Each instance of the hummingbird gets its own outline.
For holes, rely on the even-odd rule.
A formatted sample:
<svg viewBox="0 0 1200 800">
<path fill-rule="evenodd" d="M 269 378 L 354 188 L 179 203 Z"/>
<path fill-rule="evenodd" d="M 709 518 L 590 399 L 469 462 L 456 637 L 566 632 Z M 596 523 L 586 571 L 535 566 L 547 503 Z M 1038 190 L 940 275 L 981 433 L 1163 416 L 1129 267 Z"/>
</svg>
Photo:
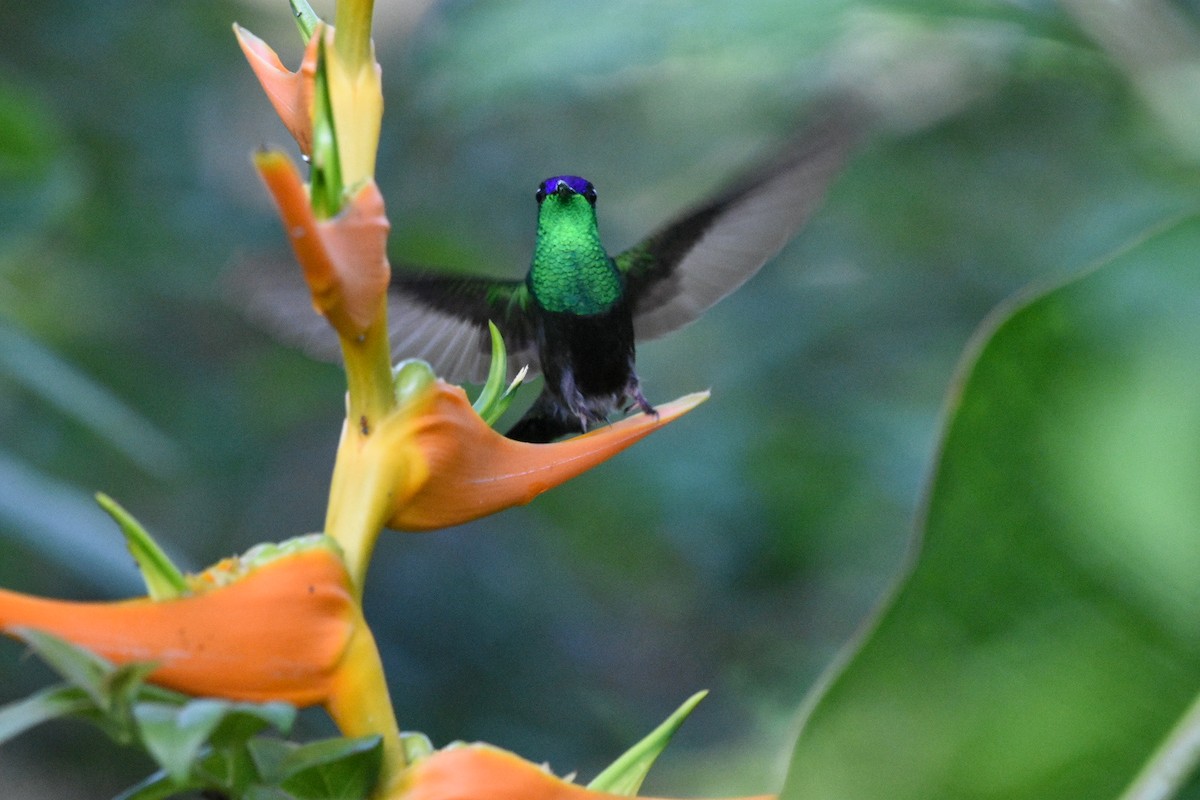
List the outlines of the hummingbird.
<svg viewBox="0 0 1200 800">
<path fill-rule="evenodd" d="M 596 214 L 597 192 L 591 181 L 566 173 L 543 180 L 536 189 L 537 229 L 530 265 L 524 279 L 444 275 L 409 267 L 394 273 L 389 290 L 390 342 L 394 356 L 422 358 L 450 382 L 483 382 L 490 362 L 489 319 L 503 335 L 513 373 L 522 366 L 545 377 L 540 395 L 506 435 L 526 442 L 546 442 L 601 425 L 616 410 L 656 413 L 644 395 L 635 366 L 636 344 L 684 327 L 745 282 L 790 241 L 817 206 L 858 139 L 862 128 L 860 116 L 848 106 L 834 106 L 775 155 L 744 173 L 625 250 L 611 256 L 601 241 Z"/>
</svg>

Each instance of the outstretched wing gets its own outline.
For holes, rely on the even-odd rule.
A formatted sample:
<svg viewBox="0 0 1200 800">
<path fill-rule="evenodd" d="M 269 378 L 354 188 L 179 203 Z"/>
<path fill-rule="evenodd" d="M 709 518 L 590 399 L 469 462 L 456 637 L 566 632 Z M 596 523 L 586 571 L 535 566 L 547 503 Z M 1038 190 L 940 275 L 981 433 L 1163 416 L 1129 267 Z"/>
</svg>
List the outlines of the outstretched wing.
<svg viewBox="0 0 1200 800">
<path fill-rule="evenodd" d="M 730 183 L 712 199 L 687 212 L 615 258 L 618 268 L 625 273 L 637 340 L 653 339 L 694 321 L 718 301 L 738 288 L 794 236 L 819 204 L 827 188 L 866 128 L 861 114 L 847 105 L 826 110 L 823 117 L 786 146 L 781 153 Z"/>
<path fill-rule="evenodd" d="M 415 356 L 429 361 L 437 374 L 451 382 L 484 382 L 490 363 L 491 343 L 487 324 L 490 319 L 498 326 L 506 343 L 510 380 L 523 366 L 529 366 L 531 375 L 540 372 L 534 327 L 528 315 L 528 293 L 523 282 L 454 277 L 408 269 L 393 276 L 389 292 L 389 338 L 394 361 Z M 226 279 L 226 293 L 254 321 L 286 343 L 297 346 L 315 358 L 337 362 L 342 356 L 335 333 L 322 318 L 312 312 L 311 295 L 296 270 L 263 263 L 236 267 Z"/>
<path fill-rule="evenodd" d="M 540 372 L 534 325 L 529 314 L 530 297 L 523 281 L 448 276 L 425 273 L 394 273 L 388 295 L 391 350 L 395 358 L 420 358 L 429 361 L 438 375 L 452 382 L 482 383 L 486 378 L 491 358 L 490 336 L 487 325 L 489 320 L 495 323 L 503 336 L 508 354 L 509 378 L 513 377 L 520 368 L 528 366 L 530 376 Z"/>
</svg>

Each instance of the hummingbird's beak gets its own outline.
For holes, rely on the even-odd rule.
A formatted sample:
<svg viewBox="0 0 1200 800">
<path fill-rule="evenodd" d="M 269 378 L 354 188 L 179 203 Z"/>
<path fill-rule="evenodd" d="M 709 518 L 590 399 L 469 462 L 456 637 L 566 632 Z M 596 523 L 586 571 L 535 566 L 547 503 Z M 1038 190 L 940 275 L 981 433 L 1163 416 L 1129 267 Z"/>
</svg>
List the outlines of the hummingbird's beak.
<svg viewBox="0 0 1200 800">
<path fill-rule="evenodd" d="M 559 180 L 555 189 L 554 193 L 560 200 L 564 200 L 577 193 L 565 181 Z"/>
</svg>

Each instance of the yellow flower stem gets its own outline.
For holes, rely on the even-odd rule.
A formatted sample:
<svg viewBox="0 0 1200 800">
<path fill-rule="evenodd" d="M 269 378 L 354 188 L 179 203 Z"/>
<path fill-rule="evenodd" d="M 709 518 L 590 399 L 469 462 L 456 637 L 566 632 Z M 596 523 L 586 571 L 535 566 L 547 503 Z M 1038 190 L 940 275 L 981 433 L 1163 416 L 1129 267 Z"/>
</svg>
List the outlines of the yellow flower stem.
<svg viewBox="0 0 1200 800">
<path fill-rule="evenodd" d="M 335 45 L 339 58 L 349 71 L 356 71 L 372 64 L 370 40 L 374 0 L 339 0 L 336 5 L 335 16 Z"/>
<path fill-rule="evenodd" d="M 388 516 L 398 465 L 392 463 L 385 448 L 370 446 L 379 433 L 379 424 L 395 410 L 395 399 L 390 362 L 390 348 L 387 335 L 386 299 L 382 296 L 375 319 L 360 339 L 341 338 L 348 388 L 347 414 L 332 476 L 325 528 L 325 532 L 336 540 L 343 549 L 356 596 L 361 597 L 366 571 L 375 542 Z"/>
<path fill-rule="evenodd" d="M 347 570 L 351 577 L 355 597 L 361 599 L 366 572 L 373 549 L 388 514 L 388 499 L 392 490 L 390 470 L 384 469 L 373 456 L 377 451 L 348 420 L 344 427 L 333 475 L 325 531 L 342 546 Z"/>
<path fill-rule="evenodd" d="M 333 690 L 326 704 L 327 710 L 344 736 L 351 737 L 377 735 L 382 738 L 382 768 L 373 798 L 387 798 L 393 792 L 407 764 L 406 756 L 378 650 L 370 629 L 362 618 L 360 610 L 360 617 L 357 621 Z"/>
</svg>

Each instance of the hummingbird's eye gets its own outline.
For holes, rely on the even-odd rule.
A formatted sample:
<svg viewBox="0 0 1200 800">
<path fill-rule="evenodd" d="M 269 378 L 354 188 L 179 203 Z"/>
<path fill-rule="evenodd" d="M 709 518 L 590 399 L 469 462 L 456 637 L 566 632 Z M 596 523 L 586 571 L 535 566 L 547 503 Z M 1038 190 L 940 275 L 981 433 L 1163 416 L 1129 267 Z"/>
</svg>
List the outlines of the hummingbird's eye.
<svg viewBox="0 0 1200 800">
<path fill-rule="evenodd" d="M 596 192 L 592 184 L 590 182 L 586 184 L 586 188 L 582 193 L 585 198 L 590 203 L 594 205 L 597 198 Z"/>
<path fill-rule="evenodd" d="M 538 204 L 542 203 L 546 196 L 546 192 L 543 185 L 537 189 L 535 195 L 535 199 Z"/>
</svg>

